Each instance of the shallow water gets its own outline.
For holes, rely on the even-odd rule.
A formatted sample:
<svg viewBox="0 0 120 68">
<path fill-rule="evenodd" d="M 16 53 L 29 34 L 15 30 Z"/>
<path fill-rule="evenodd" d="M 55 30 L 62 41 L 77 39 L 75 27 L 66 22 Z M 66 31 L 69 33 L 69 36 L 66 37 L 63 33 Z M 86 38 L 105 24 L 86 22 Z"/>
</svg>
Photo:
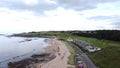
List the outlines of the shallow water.
<svg viewBox="0 0 120 68">
<path fill-rule="evenodd" d="M 45 51 L 44 50 L 43 48 L 47 46 L 47 44 L 44 40 L 46 39 L 44 38 L 36 38 L 38 37 L 32 38 L 18 37 L 8 37 L 0 36 L 0 68 L 7 68 L 7 63 L 13 61 L 18 61 L 28 57 L 36 53 L 40 53 Z"/>
</svg>

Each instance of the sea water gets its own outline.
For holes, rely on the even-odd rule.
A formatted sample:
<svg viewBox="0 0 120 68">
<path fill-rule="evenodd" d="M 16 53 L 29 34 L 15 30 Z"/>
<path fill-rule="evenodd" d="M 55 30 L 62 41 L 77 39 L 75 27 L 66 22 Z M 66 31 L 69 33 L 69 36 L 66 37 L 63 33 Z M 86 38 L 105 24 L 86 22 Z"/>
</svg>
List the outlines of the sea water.
<svg viewBox="0 0 120 68">
<path fill-rule="evenodd" d="M 10 62 L 17 61 L 27 58 L 34 54 L 44 52 L 44 47 L 48 46 L 47 45 L 47 44 L 44 40 L 47 38 L 43 38 L 33 37 L 35 38 L 31 37 L 33 38 L 21 37 L 10 37 L 0 36 L 0 68 L 7 68 L 7 64 Z"/>
</svg>

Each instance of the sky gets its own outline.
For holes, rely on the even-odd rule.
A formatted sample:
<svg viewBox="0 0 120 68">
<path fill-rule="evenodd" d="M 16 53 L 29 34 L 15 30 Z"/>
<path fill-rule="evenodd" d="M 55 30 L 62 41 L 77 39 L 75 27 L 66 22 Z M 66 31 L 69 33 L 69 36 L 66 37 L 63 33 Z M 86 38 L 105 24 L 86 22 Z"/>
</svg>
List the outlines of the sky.
<svg viewBox="0 0 120 68">
<path fill-rule="evenodd" d="M 111 30 L 115 29 L 120 30 L 120 0 L 0 0 L 0 33 L 17 33 L 21 32 L 38 31 L 48 31 L 73 30 L 100 30 L 102 29 Z"/>
</svg>

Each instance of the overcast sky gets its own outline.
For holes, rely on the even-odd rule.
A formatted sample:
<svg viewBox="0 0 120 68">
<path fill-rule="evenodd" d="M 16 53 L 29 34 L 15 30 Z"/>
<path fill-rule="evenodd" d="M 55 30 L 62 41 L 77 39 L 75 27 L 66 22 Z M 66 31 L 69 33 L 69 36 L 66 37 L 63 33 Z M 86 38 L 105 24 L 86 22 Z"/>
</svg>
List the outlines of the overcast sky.
<svg viewBox="0 0 120 68">
<path fill-rule="evenodd" d="M 20 32 L 37 31 L 41 31 L 58 30 L 89 30 L 108 29 L 116 29 L 120 30 L 120 0 L 0 0 L 0 33 L 11 33 Z"/>
</svg>

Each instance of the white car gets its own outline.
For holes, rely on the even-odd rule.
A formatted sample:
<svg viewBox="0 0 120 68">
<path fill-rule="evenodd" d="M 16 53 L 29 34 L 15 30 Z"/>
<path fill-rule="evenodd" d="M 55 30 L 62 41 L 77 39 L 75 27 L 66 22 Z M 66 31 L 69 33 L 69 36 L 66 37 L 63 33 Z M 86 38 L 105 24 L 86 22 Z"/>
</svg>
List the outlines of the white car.
<svg viewBox="0 0 120 68">
<path fill-rule="evenodd" d="M 82 61 L 77 61 L 78 64 L 82 64 Z"/>
</svg>

